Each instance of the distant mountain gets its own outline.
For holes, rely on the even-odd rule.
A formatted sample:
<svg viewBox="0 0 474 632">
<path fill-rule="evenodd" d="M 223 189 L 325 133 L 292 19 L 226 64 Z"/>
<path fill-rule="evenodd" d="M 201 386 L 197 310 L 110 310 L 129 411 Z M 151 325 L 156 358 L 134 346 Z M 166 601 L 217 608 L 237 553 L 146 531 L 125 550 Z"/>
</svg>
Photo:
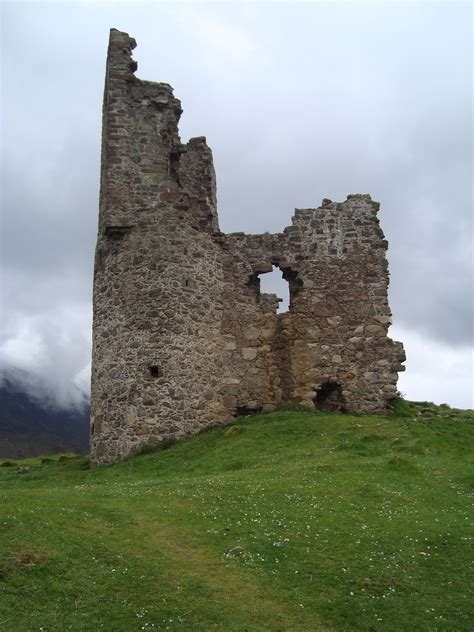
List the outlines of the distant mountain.
<svg viewBox="0 0 474 632">
<path fill-rule="evenodd" d="M 66 452 L 87 453 L 89 448 L 89 403 L 86 395 L 77 389 L 76 403 L 65 409 L 59 408 L 47 392 L 42 395 L 42 384 L 36 376 L 15 368 L 0 370 L 0 459 L 22 458 Z"/>
</svg>

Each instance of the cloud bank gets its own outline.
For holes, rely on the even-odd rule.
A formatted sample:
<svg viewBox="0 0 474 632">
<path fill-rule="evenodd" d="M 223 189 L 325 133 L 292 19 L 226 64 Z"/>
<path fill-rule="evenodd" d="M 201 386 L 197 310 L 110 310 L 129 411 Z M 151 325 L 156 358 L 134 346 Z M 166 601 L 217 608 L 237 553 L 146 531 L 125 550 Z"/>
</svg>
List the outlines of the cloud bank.
<svg viewBox="0 0 474 632">
<path fill-rule="evenodd" d="M 92 261 L 97 227 L 101 110 L 108 30 L 111 26 L 127 31 L 139 41 L 136 51 L 140 78 L 171 83 L 183 104 L 182 139 L 205 134 L 215 156 L 220 224 L 223 231 L 276 232 L 289 224 L 294 207 L 318 206 L 324 197 L 343 201 L 348 193 L 368 192 L 381 203 L 381 223 L 389 241 L 390 299 L 394 317 L 394 336 L 406 342 L 408 361 L 400 387 L 409 397 L 472 407 L 473 286 L 472 281 L 472 44 L 471 7 L 466 3 L 165 4 L 111 3 L 7 3 L 3 4 L 2 39 L 2 282 L 1 364 L 37 371 L 48 383 L 62 405 L 73 398 L 68 383 L 87 387 L 91 344 Z"/>
</svg>

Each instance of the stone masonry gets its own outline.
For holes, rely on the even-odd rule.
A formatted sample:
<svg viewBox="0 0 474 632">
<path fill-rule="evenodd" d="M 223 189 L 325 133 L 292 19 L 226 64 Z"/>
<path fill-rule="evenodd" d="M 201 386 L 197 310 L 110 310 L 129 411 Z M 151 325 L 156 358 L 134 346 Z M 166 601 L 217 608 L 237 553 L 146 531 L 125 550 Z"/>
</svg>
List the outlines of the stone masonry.
<svg viewBox="0 0 474 632">
<path fill-rule="evenodd" d="M 319 409 L 372 413 L 386 413 L 396 394 L 397 372 L 405 370 L 403 345 L 386 336 L 391 316 L 387 298 L 388 274 L 385 252 L 388 246 L 377 219 L 378 204 L 368 195 L 350 195 L 340 204 L 325 198 L 319 208 L 297 209 L 290 225 L 280 234 L 224 234 L 219 230 L 216 203 L 216 186 L 212 154 L 203 136 L 182 144 L 177 130 L 182 107 L 169 84 L 138 80 L 134 75 L 137 66 L 131 56 L 135 40 L 112 28 L 109 42 L 103 111 L 102 161 L 99 224 L 95 263 L 92 384 L 91 461 L 93 466 L 116 462 L 147 446 L 186 436 L 250 411 L 272 410 L 288 401 Z M 289 312 L 277 315 L 278 296 L 260 293 L 260 275 L 271 271 L 277 265 L 290 286 Z"/>
</svg>

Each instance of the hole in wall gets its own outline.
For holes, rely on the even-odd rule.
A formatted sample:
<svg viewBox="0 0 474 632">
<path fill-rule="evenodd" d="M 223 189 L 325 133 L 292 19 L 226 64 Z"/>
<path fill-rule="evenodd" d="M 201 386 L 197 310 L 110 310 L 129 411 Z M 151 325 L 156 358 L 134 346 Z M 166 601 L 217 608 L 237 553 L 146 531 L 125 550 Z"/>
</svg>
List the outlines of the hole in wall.
<svg viewBox="0 0 474 632">
<path fill-rule="evenodd" d="M 346 412 L 341 386 L 335 382 L 326 382 L 321 385 L 317 392 L 314 402 L 316 410 L 319 410 L 335 412 Z"/>
<path fill-rule="evenodd" d="M 290 295 L 289 284 L 287 280 L 283 278 L 283 274 L 279 267 L 273 266 L 272 272 L 259 274 L 257 278 L 260 282 L 260 294 L 276 294 L 281 299 L 282 299 L 277 308 L 277 313 L 281 314 L 289 311 L 290 299 Z"/>
<path fill-rule="evenodd" d="M 238 406 L 235 412 L 234 417 L 238 417 L 251 415 L 256 414 L 261 412 L 263 408 L 262 406 L 251 407 L 247 406 Z"/>
<path fill-rule="evenodd" d="M 170 152 L 169 163 L 169 172 L 170 178 L 176 182 L 179 186 L 181 185 L 180 176 L 180 159 L 183 152 L 177 147 L 173 147 Z"/>
<path fill-rule="evenodd" d="M 149 368 L 149 370 L 151 377 L 156 378 L 161 377 L 163 374 L 162 370 L 159 366 L 155 365 L 150 365 Z"/>
<path fill-rule="evenodd" d="M 124 238 L 131 230 L 132 226 L 120 225 L 105 225 L 105 236 L 111 239 L 115 240 L 119 240 Z"/>
</svg>

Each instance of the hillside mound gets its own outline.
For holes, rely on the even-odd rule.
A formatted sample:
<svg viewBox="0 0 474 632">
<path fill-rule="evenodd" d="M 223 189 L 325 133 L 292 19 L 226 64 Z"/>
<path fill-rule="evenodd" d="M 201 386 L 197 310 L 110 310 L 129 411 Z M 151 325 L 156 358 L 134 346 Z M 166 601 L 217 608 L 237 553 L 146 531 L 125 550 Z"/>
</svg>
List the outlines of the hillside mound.
<svg viewBox="0 0 474 632">
<path fill-rule="evenodd" d="M 393 630 L 468 630 L 474 619 L 471 567 L 468 562 L 472 548 L 472 513 L 474 426 L 472 412 L 399 401 L 394 415 L 386 418 L 285 410 L 238 419 L 232 426 L 216 428 L 198 436 L 105 468 L 90 470 L 86 458 L 69 456 L 32 460 L 0 468 L 0 521 L 4 534 L 0 541 L 0 594 L 3 630 L 183 630 L 196 631 Z"/>
</svg>

